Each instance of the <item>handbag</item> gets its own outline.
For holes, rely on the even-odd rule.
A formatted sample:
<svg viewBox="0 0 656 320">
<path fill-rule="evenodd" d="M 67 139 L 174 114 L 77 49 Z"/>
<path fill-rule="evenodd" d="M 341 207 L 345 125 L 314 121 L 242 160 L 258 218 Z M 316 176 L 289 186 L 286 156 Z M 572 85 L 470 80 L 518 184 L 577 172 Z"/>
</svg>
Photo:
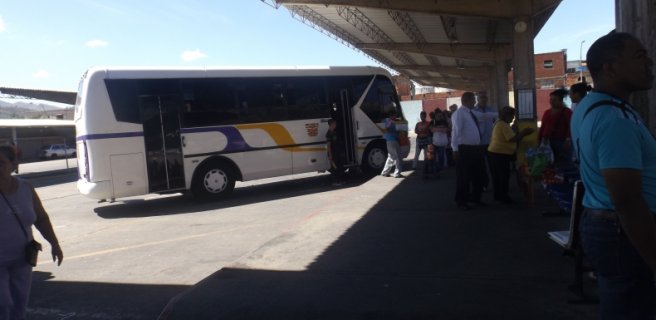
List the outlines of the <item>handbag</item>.
<svg viewBox="0 0 656 320">
<path fill-rule="evenodd" d="M 38 255 L 39 251 L 42 251 L 42 245 L 38 242 L 33 239 L 28 242 L 25 248 L 25 258 L 28 263 L 32 266 L 36 266 L 37 264 Z M 4 194 L 4 193 L 0 192 L 5 201 L 15 217 L 17 222 L 20 226 L 26 238 L 26 239 L 30 239 L 26 229 L 22 223 L 17 213 L 13 207 Z"/>
</svg>

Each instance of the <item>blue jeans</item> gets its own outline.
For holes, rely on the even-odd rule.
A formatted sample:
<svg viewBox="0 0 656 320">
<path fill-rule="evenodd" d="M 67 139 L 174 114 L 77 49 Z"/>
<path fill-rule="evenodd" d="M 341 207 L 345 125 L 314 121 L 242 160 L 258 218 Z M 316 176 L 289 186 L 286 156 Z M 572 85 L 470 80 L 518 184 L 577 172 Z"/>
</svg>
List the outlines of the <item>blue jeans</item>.
<svg viewBox="0 0 656 320">
<path fill-rule="evenodd" d="M 447 166 L 446 161 L 446 147 L 444 146 L 434 146 L 433 151 L 434 149 L 434 173 L 438 173 Z"/>
<path fill-rule="evenodd" d="M 25 319 L 32 280 L 32 267 L 24 261 L 23 256 L 19 261 L 5 265 L 0 265 L 0 320 Z"/>
<path fill-rule="evenodd" d="M 656 290 L 653 273 L 623 232 L 618 218 L 612 219 L 603 218 L 589 213 L 589 209 L 585 209 L 580 228 L 583 250 L 597 274 L 600 303 L 600 319 L 654 319 L 654 305 L 656 301 Z"/>
<path fill-rule="evenodd" d="M 572 162 L 571 146 L 569 147 L 565 147 L 565 139 L 561 139 L 551 138 L 550 141 L 550 146 L 552 149 L 554 157 L 554 162 L 557 164 L 566 164 Z"/>
<path fill-rule="evenodd" d="M 393 167 L 395 167 L 394 175 L 400 175 L 402 170 L 402 161 L 399 157 L 399 148 L 400 150 L 399 142 L 395 140 L 391 141 L 387 141 L 386 144 L 387 148 L 388 156 L 381 174 L 385 175 L 389 174 Z"/>
<path fill-rule="evenodd" d="M 430 139 L 429 137 L 426 137 L 422 138 L 416 138 L 416 142 L 415 153 L 413 160 L 413 169 L 417 169 L 417 167 L 419 156 L 422 150 L 423 150 L 424 154 L 424 162 L 428 161 L 427 160 L 427 152 L 428 144 L 430 143 Z"/>
</svg>

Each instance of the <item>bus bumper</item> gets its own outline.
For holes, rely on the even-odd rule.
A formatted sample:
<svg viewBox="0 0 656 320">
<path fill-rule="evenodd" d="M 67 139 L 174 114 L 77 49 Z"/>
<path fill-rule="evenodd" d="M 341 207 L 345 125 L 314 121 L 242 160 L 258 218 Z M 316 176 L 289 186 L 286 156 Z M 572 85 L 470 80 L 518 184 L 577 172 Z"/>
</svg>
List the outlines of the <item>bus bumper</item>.
<svg viewBox="0 0 656 320">
<path fill-rule="evenodd" d="M 90 182 L 80 178 L 77 182 L 77 188 L 80 193 L 90 198 L 102 200 L 109 199 L 113 197 L 112 189 L 113 189 L 110 181 L 104 181 Z"/>
</svg>

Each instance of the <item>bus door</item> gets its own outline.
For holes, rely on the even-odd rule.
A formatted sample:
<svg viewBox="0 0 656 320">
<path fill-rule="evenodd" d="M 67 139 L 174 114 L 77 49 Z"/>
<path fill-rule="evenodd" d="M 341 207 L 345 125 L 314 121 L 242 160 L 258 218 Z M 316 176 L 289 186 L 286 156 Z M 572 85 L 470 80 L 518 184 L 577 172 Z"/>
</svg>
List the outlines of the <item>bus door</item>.
<svg viewBox="0 0 656 320">
<path fill-rule="evenodd" d="M 344 164 L 346 167 L 354 165 L 357 165 L 357 149 L 356 151 L 357 143 L 356 145 L 357 139 L 355 135 L 355 127 L 357 124 L 353 122 L 352 108 L 349 97 L 348 90 L 346 89 L 340 89 L 339 96 L 340 105 L 337 111 L 338 123 L 338 128 L 340 137 L 344 143 L 345 152 L 344 155 Z"/>
<path fill-rule="evenodd" d="M 179 109 L 183 102 L 178 96 L 168 95 L 160 96 L 139 96 L 140 108 L 143 126 L 149 187 L 149 192 L 155 192 L 168 190 L 183 189 L 185 185 L 180 129 L 180 116 Z"/>
</svg>

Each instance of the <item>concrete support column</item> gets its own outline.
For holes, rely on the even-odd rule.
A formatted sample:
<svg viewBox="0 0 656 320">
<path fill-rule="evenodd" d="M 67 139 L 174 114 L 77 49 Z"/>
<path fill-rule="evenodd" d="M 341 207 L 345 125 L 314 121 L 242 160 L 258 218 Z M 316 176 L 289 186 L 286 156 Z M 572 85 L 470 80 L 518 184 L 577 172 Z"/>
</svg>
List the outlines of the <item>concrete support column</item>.
<svg viewBox="0 0 656 320">
<path fill-rule="evenodd" d="M 535 88 L 534 48 L 533 43 L 533 21 L 528 17 L 523 18 L 518 18 L 514 20 L 513 44 L 513 59 L 512 63 L 513 71 L 513 84 L 515 100 L 515 106 L 519 113 L 518 120 L 525 120 L 536 121 Z"/>
<path fill-rule="evenodd" d="M 495 64 L 494 73 L 496 92 L 495 94 L 497 102 L 496 106 L 499 108 L 509 105 L 509 99 L 508 74 L 509 70 L 508 66 L 508 62 L 504 60 L 500 60 Z"/>
<path fill-rule="evenodd" d="M 534 31 L 534 23 L 530 17 L 519 17 L 513 20 L 513 60 L 512 58 L 513 76 L 514 103 L 517 111 L 516 124 L 519 131 L 525 128 L 532 128 L 537 131 L 537 116 L 535 82 L 534 53 L 533 39 Z M 525 138 L 519 143 L 517 151 L 517 164 L 521 165 L 526 162 L 525 155 L 528 149 L 537 145 L 537 134 L 531 134 Z"/>
<path fill-rule="evenodd" d="M 498 88 L 497 84 L 495 80 L 495 66 L 487 67 L 487 77 L 489 80 L 487 81 L 485 90 L 488 96 L 488 105 L 497 108 L 499 104 L 498 103 Z"/>
<path fill-rule="evenodd" d="M 636 36 L 643 44 L 646 48 L 652 60 L 656 62 L 656 2 L 645 0 L 616 0 L 616 25 L 618 31 L 630 33 Z M 652 132 L 656 134 L 656 110 L 650 110 L 650 105 L 656 103 L 656 85 L 652 90 L 635 93 L 630 101 L 632 105 L 636 107 Z"/>
</svg>

